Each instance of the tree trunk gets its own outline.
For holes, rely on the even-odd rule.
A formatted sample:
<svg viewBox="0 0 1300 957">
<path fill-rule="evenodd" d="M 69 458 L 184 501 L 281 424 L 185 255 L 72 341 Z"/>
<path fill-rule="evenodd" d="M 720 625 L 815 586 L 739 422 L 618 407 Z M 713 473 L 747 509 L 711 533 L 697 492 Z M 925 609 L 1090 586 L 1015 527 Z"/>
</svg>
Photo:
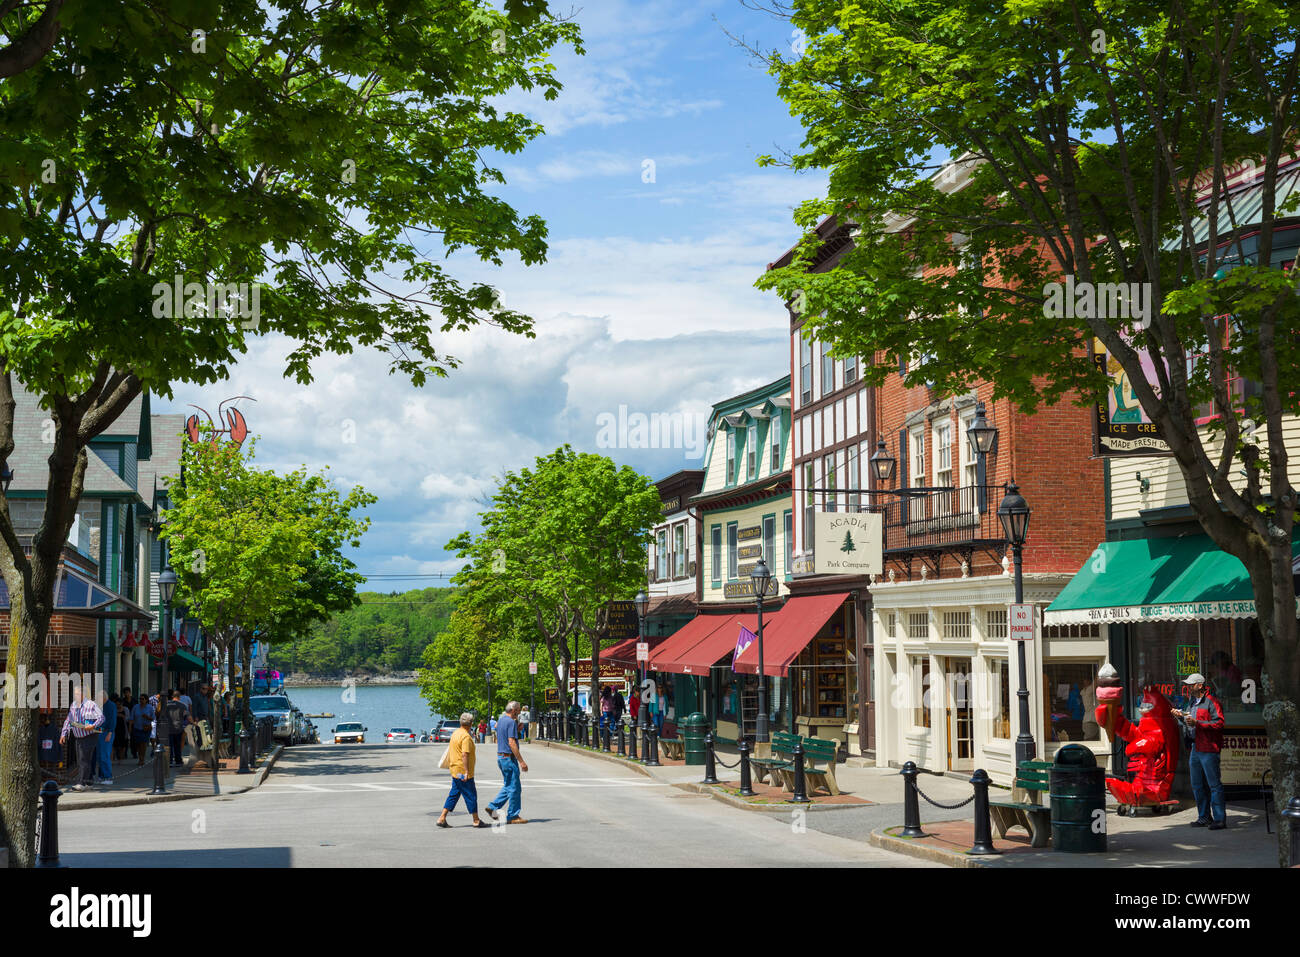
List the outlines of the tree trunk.
<svg viewBox="0 0 1300 957">
<path fill-rule="evenodd" d="M 17 706 L 7 710 L 0 735 L 0 827 L 9 850 L 9 867 L 25 868 L 35 866 L 35 833 L 39 781 L 37 709 L 26 708 L 26 688 L 16 685 L 20 671 L 29 676 L 40 672 L 49 616 L 33 613 L 21 590 L 11 590 L 11 619 L 7 670 L 11 688 L 17 688 Z"/>
<path fill-rule="evenodd" d="M 1289 539 L 1284 542 L 1273 541 L 1270 546 L 1269 579 L 1273 599 L 1271 616 L 1265 616 L 1263 606 L 1258 603 L 1259 587 L 1256 592 L 1265 649 L 1265 667 L 1261 699 L 1264 703 L 1263 712 L 1268 735 L 1270 763 L 1273 771 L 1273 789 L 1277 808 L 1284 809 L 1291 798 L 1300 794 L 1300 710 L 1296 707 L 1300 698 L 1300 656 L 1298 652 L 1296 608 L 1292 570 L 1292 547 Z M 1300 865 L 1300 861 L 1289 860 L 1291 821 L 1278 815 L 1279 865 L 1286 868 Z"/>
</svg>

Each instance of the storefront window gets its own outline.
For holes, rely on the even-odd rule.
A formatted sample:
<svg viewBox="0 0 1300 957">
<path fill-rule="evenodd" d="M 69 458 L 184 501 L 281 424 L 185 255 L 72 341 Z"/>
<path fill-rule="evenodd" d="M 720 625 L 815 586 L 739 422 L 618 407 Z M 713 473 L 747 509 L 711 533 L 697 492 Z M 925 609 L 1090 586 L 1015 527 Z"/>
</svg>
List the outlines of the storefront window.
<svg viewBox="0 0 1300 957">
<path fill-rule="evenodd" d="M 994 684 L 991 700 L 996 702 L 992 734 L 994 738 L 1011 739 L 1011 711 L 1010 668 L 1008 659 L 995 659 L 990 662 L 990 671 Z"/>
<path fill-rule="evenodd" d="M 1100 741 L 1100 729 L 1095 719 L 1096 699 L 1095 686 L 1096 674 L 1102 664 L 1102 660 L 1082 661 L 1067 661 L 1048 659 L 1044 663 L 1044 681 L 1045 725 L 1050 728 L 1049 739 L 1060 742 L 1076 741 Z"/>
<path fill-rule="evenodd" d="M 914 724 L 918 727 L 931 728 L 931 715 L 930 660 L 928 656 L 914 659 L 914 674 L 915 678 L 914 691 L 918 703 L 914 710 Z"/>
<path fill-rule="evenodd" d="M 1132 626 L 1135 686 L 1126 690 L 1132 718 L 1145 686 L 1156 686 L 1177 708 L 1183 705 L 1182 680 L 1195 671 L 1205 676 L 1214 694 L 1221 701 L 1228 725 L 1258 725 L 1262 722 L 1260 688 L 1264 651 L 1257 620 L 1251 619 L 1150 622 Z"/>
</svg>

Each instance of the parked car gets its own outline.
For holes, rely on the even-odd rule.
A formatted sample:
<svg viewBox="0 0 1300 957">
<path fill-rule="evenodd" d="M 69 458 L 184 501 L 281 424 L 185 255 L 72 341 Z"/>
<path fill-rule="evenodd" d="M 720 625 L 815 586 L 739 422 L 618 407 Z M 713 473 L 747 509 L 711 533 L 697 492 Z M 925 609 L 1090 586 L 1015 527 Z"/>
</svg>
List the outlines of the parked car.
<svg viewBox="0 0 1300 957">
<path fill-rule="evenodd" d="M 417 736 L 414 730 L 407 728 L 393 728 L 388 731 L 385 737 L 387 743 L 417 743 Z"/>
<path fill-rule="evenodd" d="M 439 727 L 433 733 L 433 741 L 438 742 L 449 742 L 453 734 L 460 726 L 458 721 L 449 719 L 443 721 Z"/>
<path fill-rule="evenodd" d="M 255 720 L 268 716 L 274 720 L 273 737 L 291 744 L 298 744 L 301 727 L 295 714 L 296 710 L 286 695 L 256 695 L 250 698 L 250 708 Z"/>
<path fill-rule="evenodd" d="M 347 743 L 365 743 L 364 733 L 369 729 L 356 722 L 342 723 L 332 729 L 334 744 Z"/>
<path fill-rule="evenodd" d="M 310 744 L 319 744 L 319 735 L 316 726 L 309 720 L 304 717 L 303 724 L 302 739 L 303 743 Z"/>
</svg>

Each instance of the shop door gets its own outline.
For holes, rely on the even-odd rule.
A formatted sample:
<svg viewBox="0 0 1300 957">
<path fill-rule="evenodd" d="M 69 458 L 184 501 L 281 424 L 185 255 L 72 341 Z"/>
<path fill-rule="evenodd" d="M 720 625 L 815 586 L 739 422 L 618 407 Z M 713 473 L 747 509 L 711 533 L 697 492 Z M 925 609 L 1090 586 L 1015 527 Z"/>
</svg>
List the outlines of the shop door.
<svg viewBox="0 0 1300 957">
<path fill-rule="evenodd" d="M 948 769 L 958 771 L 970 771 L 974 769 L 973 752 L 973 712 L 971 696 L 971 663 L 969 658 L 954 658 L 945 659 L 945 690 L 947 721 Z"/>
</svg>

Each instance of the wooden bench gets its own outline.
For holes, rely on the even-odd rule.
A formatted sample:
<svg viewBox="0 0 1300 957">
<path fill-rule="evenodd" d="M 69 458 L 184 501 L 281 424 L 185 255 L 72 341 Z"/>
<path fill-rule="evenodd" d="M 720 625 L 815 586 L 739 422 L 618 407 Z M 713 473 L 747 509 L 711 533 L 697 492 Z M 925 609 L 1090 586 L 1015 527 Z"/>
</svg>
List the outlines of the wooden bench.
<svg viewBox="0 0 1300 957">
<path fill-rule="evenodd" d="M 666 757 L 673 760 L 684 760 L 684 741 L 680 738 L 660 738 L 658 742 L 661 752 Z"/>
<path fill-rule="evenodd" d="M 999 838 L 1004 838 L 1011 827 L 1022 826 L 1029 835 L 1032 847 L 1039 848 L 1048 846 L 1050 835 L 1050 808 L 1041 804 L 1041 796 L 1049 790 L 1051 762 L 1024 761 L 1019 764 L 1010 801 L 989 801 L 991 822 Z"/>
<path fill-rule="evenodd" d="M 799 736 L 785 732 L 774 732 L 766 749 L 761 742 L 755 744 L 756 749 L 763 749 L 750 758 L 751 773 L 758 783 L 765 783 L 769 775 L 773 778 L 771 782 L 775 787 L 780 781 L 780 771 L 784 768 L 792 768 L 791 761 L 795 745 L 802 740 Z"/>
<path fill-rule="evenodd" d="M 830 795 L 837 795 L 841 793 L 835 777 L 835 770 L 838 758 L 838 741 L 810 737 L 802 739 L 804 755 L 804 767 L 805 783 L 808 790 L 824 787 Z M 786 790 L 794 792 L 794 766 L 779 768 Z"/>
</svg>

